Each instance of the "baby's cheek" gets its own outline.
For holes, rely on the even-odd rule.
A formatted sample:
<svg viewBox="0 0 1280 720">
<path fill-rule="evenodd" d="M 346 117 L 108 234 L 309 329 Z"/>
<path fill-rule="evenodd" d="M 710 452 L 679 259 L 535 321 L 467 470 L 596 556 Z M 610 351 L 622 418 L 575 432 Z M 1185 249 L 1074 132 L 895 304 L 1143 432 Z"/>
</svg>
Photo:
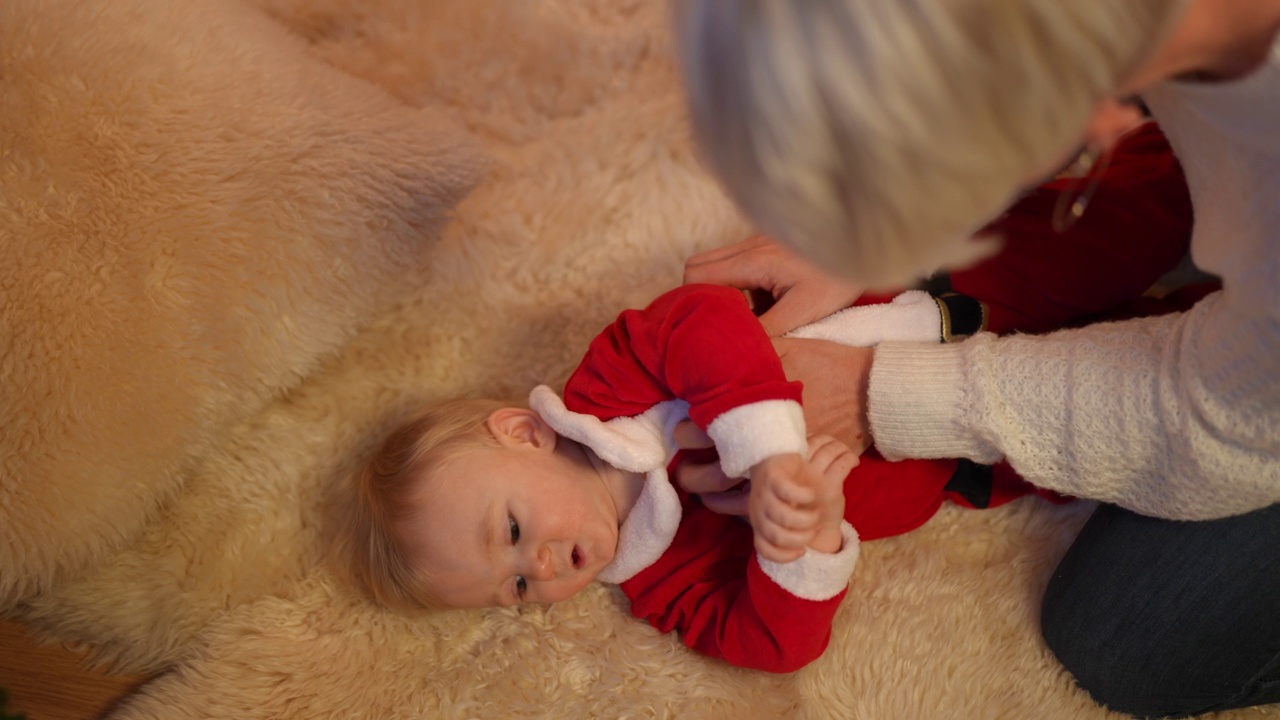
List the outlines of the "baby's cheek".
<svg viewBox="0 0 1280 720">
<path fill-rule="evenodd" d="M 595 573 L 588 574 L 584 573 L 578 579 L 558 585 L 552 592 L 548 593 L 549 596 L 546 602 L 551 603 L 559 602 L 567 600 L 580 592 L 595 579 Z"/>
</svg>

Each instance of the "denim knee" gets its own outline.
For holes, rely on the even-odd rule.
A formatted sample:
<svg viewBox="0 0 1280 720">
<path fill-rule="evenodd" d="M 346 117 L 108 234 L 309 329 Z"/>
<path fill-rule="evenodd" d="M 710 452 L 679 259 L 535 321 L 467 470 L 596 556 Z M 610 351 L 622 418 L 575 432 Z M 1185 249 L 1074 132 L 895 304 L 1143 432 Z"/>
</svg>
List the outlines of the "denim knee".
<svg viewBox="0 0 1280 720">
<path fill-rule="evenodd" d="M 1042 633 L 1049 648 L 1082 688 L 1098 703 L 1116 711 L 1139 717 L 1165 716 L 1169 709 L 1152 707 L 1149 694 L 1135 692 L 1135 688 L 1143 684 L 1131 675 L 1136 659 L 1127 657 L 1117 648 L 1110 648 L 1101 628 L 1109 627 L 1109 619 L 1097 617 L 1099 607 L 1068 594 L 1049 592 L 1045 596 L 1041 614 Z"/>
<path fill-rule="evenodd" d="M 1107 602 L 1099 594 L 1062 592 L 1064 583 L 1051 582 L 1041 611 L 1041 625 L 1046 644 L 1083 689 L 1098 703 L 1112 710 L 1140 718 L 1182 718 L 1207 712 L 1274 700 L 1275 692 L 1264 692 L 1252 702 L 1242 702 L 1247 677 L 1222 677 L 1206 671 L 1207 655 L 1197 652 L 1175 633 L 1139 613 L 1133 604 Z"/>
</svg>

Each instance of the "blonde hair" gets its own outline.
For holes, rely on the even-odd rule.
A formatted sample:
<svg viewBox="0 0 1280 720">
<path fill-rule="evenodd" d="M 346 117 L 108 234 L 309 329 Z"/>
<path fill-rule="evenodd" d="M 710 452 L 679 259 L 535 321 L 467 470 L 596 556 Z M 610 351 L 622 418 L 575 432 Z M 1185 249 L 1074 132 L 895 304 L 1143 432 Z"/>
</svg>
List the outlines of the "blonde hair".
<svg viewBox="0 0 1280 720">
<path fill-rule="evenodd" d="M 1080 140 L 1095 105 L 1118 88 L 1167 34 L 1188 0 L 681 0 L 675 14 L 694 132 L 711 166 L 734 199 L 760 228 L 843 275 L 872 287 L 902 284 L 942 267 L 974 261 L 994 244 L 967 240 L 976 229 L 1004 209 L 1035 168 L 1048 168 Z"/>
<path fill-rule="evenodd" d="M 431 609 L 441 607 L 426 577 L 414 567 L 412 550 L 402 530 L 416 515 L 423 484 L 443 462 L 471 449 L 496 444 L 485 422 L 494 411 L 513 404 L 487 399 L 458 399 L 430 406 L 394 430 L 383 442 L 356 478 L 354 490 L 355 497 L 345 514 L 340 545 L 346 564 L 357 585 L 383 606 L 400 610 Z"/>
</svg>

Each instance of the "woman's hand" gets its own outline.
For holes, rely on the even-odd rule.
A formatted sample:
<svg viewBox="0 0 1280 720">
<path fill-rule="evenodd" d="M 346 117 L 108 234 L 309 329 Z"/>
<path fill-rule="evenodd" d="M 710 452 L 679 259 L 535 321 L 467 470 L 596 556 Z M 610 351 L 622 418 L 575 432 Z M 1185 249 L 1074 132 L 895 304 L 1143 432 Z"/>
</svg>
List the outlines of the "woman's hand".
<svg viewBox="0 0 1280 720">
<path fill-rule="evenodd" d="M 804 382 L 803 404 L 806 427 L 811 435 L 829 435 L 848 447 L 856 456 L 872 444 L 866 405 L 869 374 L 874 353 L 872 348 L 850 347 L 822 340 L 783 338 L 775 338 L 773 342 L 788 378 Z M 684 462 L 675 469 L 673 481 L 687 492 L 698 495 L 708 508 L 722 514 L 747 515 L 749 495 L 741 478 L 729 478 L 723 472 L 718 462 L 704 463 Z M 692 421 L 686 420 L 675 427 L 674 436 L 677 446 L 687 450 L 713 447 L 713 441 Z"/>
<path fill-rule="evenodd" d="M 775 338 L 773 342 L 788 378 L 801 381 L 804 385 L 802 401 L 807 431 L 811 436 L 820 434 L 831 435 L 859 455 L 873 443 L 867 413 L 867 391 L 875 348 L 851 347 L 824 340 L 788 338 Z"/>
<path fill-rule="evenodd" d="M 685 262 L 684 284 L 699 283 L 725 285 L 746 290 L 764 290 L 777 302 L 759 318 L 770 336 L 778 336 L 849 306 L 863 293 L 860 287 L 829 275 L 796 253 L 777 242 L 763 236 L 754 236 L 740 242 L 693 256 Z"/>
<path fill-rule="evenodd" d="M 676 484 L 688 493 L 698 495 L 703 504 L 713 511 L 722 514 L 744 516 L 748 513 L 749 484 L 742 478 L 729 478 L 723 471 L 719 462 L 697 463 L 685 461 L 676 467 L 673 478 Z M 714 448 L 714 443 L 708 435 L 691 420 L 685 420 L 678 424 L 674 431 L 674 438 L 678 447 L 687 450 Z"/>
</svg>

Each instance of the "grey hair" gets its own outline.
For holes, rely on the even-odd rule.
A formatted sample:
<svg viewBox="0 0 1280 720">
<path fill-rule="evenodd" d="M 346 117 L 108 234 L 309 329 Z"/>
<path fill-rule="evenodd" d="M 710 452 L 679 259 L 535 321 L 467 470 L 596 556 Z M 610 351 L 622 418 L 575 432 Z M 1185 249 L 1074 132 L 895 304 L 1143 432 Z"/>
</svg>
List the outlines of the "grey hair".
<svg viewBox="0 0 1280 720">
<path fill-rule="evenodd" d="M 974 231 L 1005 208 L 1036 168 L 1048 169 L 1080 141 L 1094 107 L 1119 87 L 1166 35 L 1189 0 L 679 0 L 676 9 L 677 34 L 694 131 L 710 165 L 733 198 L 762 231 L 784 241 L 840 274 L 876 288 L 903 283 L 937 269 L 972 262 L 995 244 L 972 239 Z"/>
</svg>

